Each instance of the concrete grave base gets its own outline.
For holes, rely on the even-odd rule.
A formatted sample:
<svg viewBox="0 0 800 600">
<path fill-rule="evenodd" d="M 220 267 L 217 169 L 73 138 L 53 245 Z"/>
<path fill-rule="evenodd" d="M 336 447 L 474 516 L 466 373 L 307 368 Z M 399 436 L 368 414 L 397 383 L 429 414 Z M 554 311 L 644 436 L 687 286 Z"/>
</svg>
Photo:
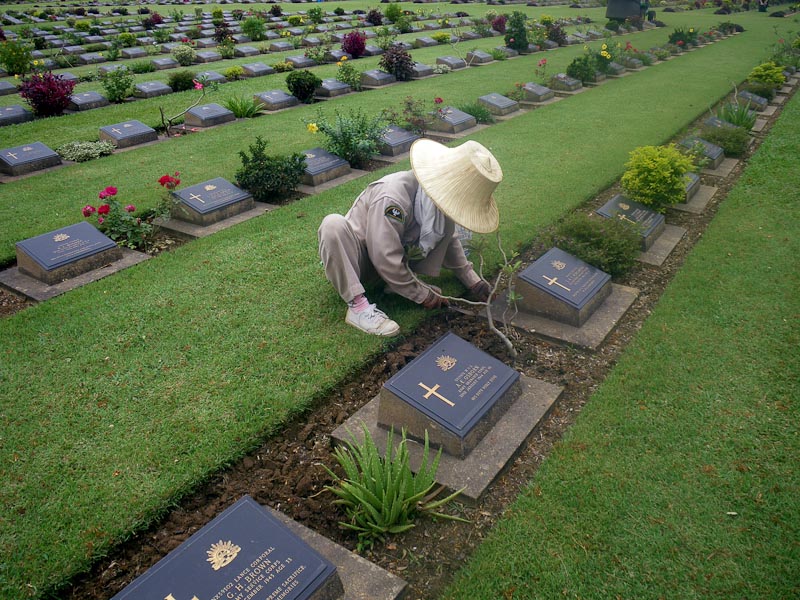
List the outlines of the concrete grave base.
<svg viewBox="0 0 800 600">
<path fill-rule="evenodd" d="M 759 114 L 766 116 L 770 116 L 774 115 L 777 110 L 777 106 L 773 105 L 768 105 L 768 106 L 763 109 L 764 110 L 759 111 Z"/>
<path fill-rule="evenodd" d="M 92 282 L 149 259 L 150 255 L 125 248 L 121 248 L 122 258 L 106 265 L 52 285 L 48 285 L 21 272 L 17 266 L 0 272 L 0 285 L 35 301 L 44 301 Z"/>
<path fill-rule="evenodd" d="M 520 379 L 521 389 L 519 398 L 511 405 L 503 416 L 470 453 L 466 458 L 461 459 L 442 453 L 436 478 L 437 482 L 452 491 L 464 488 L 458 500 L 476 503 L 520 449 L 539 423 L 548 413 L 563 391 L 561 387 L 522 375 Z M 377 396 L 332 433 L 332 438 L 338 443 L 352 440 L 350 433 L 360 443 L 363 439 L 362 423 L 366 425 L 379 450 L 385 455 L 386 450 L 387 432 L 376 424 L 380 398 Z M 423 445 L 410 440 L 406 443 L 409 450 L 411 467 L 415 472 L 421 464 Z M 400 442 L 400 432 L 395 431 L 395 443 Z"/>
<path fill-rule="evenodd" d="M 752 128 L 752 131 L 757 132 L 761 132 L 765 127 L 767 123 L 767 120 L 762 118 L 756 118 L 755 122 Z"/>
<path fill-rule="evenodd" d="M 459 139 L 468 135 L 471 135 L 488 127 L 486 124 L 479 124 L 475 126 L 457 133 L 452 133 L 428 130 L 426 133 L 425 137 L 442 143 L 446 143 L 450 141 Z"/>
<path fill-rule="evenodd" d="M 557 97 L 570 97 L 584 92 L 589 88 L 582 87 L 572 91 L 563 90 L 559 90 L 553 89 L 554 92 Z"/>
<path fill-rule="evenodd" d="M 277 205 L 255 202 L 254 201 L 253 208 L 208 225 L 202 225 L 176 219 L 169 219 L 160 224 L 161 228 L 179 235 L 186 238 L 193 239 L 206 237 L 212 234 L 253 218 L 257 217 L 277 208 Z"/>
<path fill-rule="evenodd" d="M 697 191 L 688 202 L 675 204 L 670 207 L 681 212 L 686 212 L 694 214 L 702 214 L 704 211 L 708 203 L 714 196 L 718 189 L 716 186 L 710 186 L 700 185 Z"/>
<path fill-rule="evenodd" d="M 580 328 L 543 317 L 520 311 L 510 319 L 507 323 L 547 340 L 563 343 L 595 351 L 604 341 L 640 293 L 638 289 L 611 283 L 610 294 Z M 493 304 L 493 313 L 498 321 L 502 321 L 502 316 L 507 306 L 505 297 L 497 299 Z M 470 314 L 476 314 L 469 311 L 461 311 Z M 482 310 L 478 315 L 485 316 Z"/>
<path fill-rule="evenodd" d="M 564 97 L 559 96 L 555 96 L 549 99 L 542 102 L 534 102 L 523 100 L 520 101 L 520 106 L 524 108 L 526 107 L 531 108 L 539 107 L 544 106 L 560 101 L 564 99 Z"/>
<path fill-rule="evenodd" d="M 714 169 L 703 168 L 702 173 L 719 177 L 724 178 L 729 176 L 738 163 L 738 159 L 730 158 L 724 158 L 718 167 Z"/>
<path fill-rule="evenodd" d="M 784 104 L 786 101 L 788 97 L 785 95 L 777 95 L 773 98 L 772 103 L 779 106 Z"/>
<path fill-rule="evenodd" d="M 404 597 L 407 586 L 405 581 L 295 521 L 284 514 L 268 507 L 264 507 L 289 530 L 334 565 L 344 588 L 344 598 L 348 600 L 395 600 Z"/>
<path fill-rule="evenodd" d="M 297 190 L 302 193 L 308 195 L 312 195 L 317 194 L 347 182 L 358 178 L 366 174 L 366 171 L 355 169 L 350 169 L 348 173 L 320 183 L 314 186 L 303 184 L 297 185 Z M 389 157 L 377 157 L 381 160 L 385 160 Z"/>
<path fill-rule="evenodd" d="M 686 233 L 686 229 L 678 226 L 667 224 L 659 237 L 655 240 L 647 251 L 640 254 L 638 261 L 655 266 L 661 266 L 669 255 Z"/>
</svg>

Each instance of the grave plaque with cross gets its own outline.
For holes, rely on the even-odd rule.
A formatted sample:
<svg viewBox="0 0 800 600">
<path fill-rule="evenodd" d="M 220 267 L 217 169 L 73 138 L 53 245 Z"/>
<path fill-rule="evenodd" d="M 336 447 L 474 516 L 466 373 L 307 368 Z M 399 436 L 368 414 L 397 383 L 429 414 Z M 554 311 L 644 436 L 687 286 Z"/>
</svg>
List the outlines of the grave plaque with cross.
<svg viewBox="0 0 800 600">
<path fill-rule="evenodd" d="M 321 85 L 315 90 L 315 94 L 320 97 L 330 98 L 349 93 L 353 90 L 349 85 L 334 78 L 327 78 L 322 80 Z"/>
<path fill-rule="evenodd" d="M 20 105 L 11 105 L 9 106 L 0 107 L 0 126 L 15 124 L 34 120 L 34 114 Z"/>
<path fill-rule="evenodd" d="M 523 86 L 524 100 L 528 102 L 539 103 L 547 101 L 554 98 L 555 94 L 553 90 L 545 86 L 543 86 L 534 82 L 528 82 Z"/>
<path fill-rule="evenodd" d="M 208 127 L 234 121 L 236 118 L 234 113 L 225 107 L 215 103 L 206 104 L 194 107 L 188 110 L 185 115 L 185 125 L 192 127 Z"/>
<path fill-rule="evenodd" d="M 389 125 L 378 142 L 378 146 L 380 154 L 386 156 L 396 156 L 408 152 L 412 143 L 421 136 L 394 125 Z"/>
<path fill-rule="evenodd" d="M 81 111 L 94 109 L 110 105 L 108 99 L 96 92 L 84 92 L 70 96 L 69 110 L 76 111 Z"/>
<path fill-rule="evenodd" d="M 503 116 L 519 110 L 519 103 L 516 101 L 497 93 L 492 93 L 478 98 L 478 103 L 485 107 L 494 115 Z"/>
<path fill-rule="evenodd" d="M 361 73 L 361 83 L 363 87 L 378 87 L 390 84 L 396 82 L 396 78 L 393 74 L 377 69 L 368 70 Z"/>
<path fill-rule="evenodd" d="M 172 217 L 202 226 L 207 226 L 253 208 L 254 200 L 250 193 L 239 188 L 223 178 L 216 178 L 202 183 L 172 192 L 179 201 L 172 209 Z"/>
<path fill-rule="evenodd" d="M 307 185 L 316 186 L 351 172 L 350 164 L 342 158 L 329 152 L 321 147 L 311 149 L 303 151 L 306 158 L 306 167 L 301 182 Z"/>
<path fill-rule="evenodd" d="M 605 218 L 618 219 L 633 226 L 640 235 L 642 251 L 647 251 L 664 230 L 665 224 L 664 216 L 640 203 L 630 200 L 622 195 L 618 194 L 594 212 Z"/>
<path fill-rule="evenodd" d="M 0 150 L 0 172 L 14 176 L 20 175 L 47 168 L 61 164 L 61 158 L 56 152 L 40 142 L 36 142 L 29 144 Z"/>
<path fill-rule="evenodd" d="M 249 496 L 245 495 L 116 595 L 111 600 L 190 600 L 194 599 L 303 600 L 333 600 L 343 597 L 344 590 L 335 566 L 323 557 L 279 520 Z"/>
<path fill-rule="evenodd" d="M 121 249 L 110 239 L 85 221 L 16 243 L 17 264 L 20 272 L 50 285 L 69 279 L 120 259 L 122 255 Z"/>
<path fill-rule="evenodd" d="M 552 248 L 541 257 L 522 271 L 516 277 L 516 291 L 522 298 L 517 302 L 520 309 L 530 313 L 543 316 L 576 327 L 581 327 L 591 316 L 611 292 L 610 275 L 557 248 Z"/>
<path fill-rule="evenodd" d="M 691 136 L 680 141 L 681 146 L 690 150 L 698 149 L 702 153 L 703 157 L 709 160 L 708 169 L 715 169 L 720 166 L 725 157 L 724 151 L 721 147 L 701 138 Z"/>
<path fill-rule="evenodd" d="M 477 126 L 477 121 L 475 117 L 452 106 L 447 106 L 433 113 L 434 119 L 429 128 L 434 131 L 455 134 L 471 128 Z"/>
<path fill-rule="evenodd" d="M 381 427 L 399 432 L 402 428 L 406 428 L 408 437 L 423 441 L 427 430 L 431 447 L 440 447 L 448 454 L 462 458 L 469 454 L 515 400 L 519 391 L 519 373 L 452 333 L 447 333 L 385 383 L 381 390 L 378 423 Z"/>
<path fill-rule="evenodd" d="M 274 111 L 283 109 L 298 105 L 300 101 L 296 97 L 281 90 L 274 90 L 266 92 L 260 93 L 254 95 L 255 101 L 264 104 L 266 110 Z"/>
<path fill-rule="evenodd" d="M 135 84 L 134 89 L 134 96 L 142 98 L 150 98 L 168 94 L 173 92 L 172 88 L 168 85 L 162 82 L 152 81 L 154 82 L 144 82 Z"/>
<path fill-rule="evenodd" d="M 152 128 L 144 124 L 137 120 L 131 120 L 125 122 L 107 126 L 100 128 L 99 135 L 100 140 L 109 141 L 119 148 L 124 148 L 158 140 L 157 132 Z"/>
<path fill-rule="evenodd" d="M 467 62 L 463 59 L 459 57 L 453 56 L 444 56 L 436 58 L 436 65 L 444 65 L 448 67 L 452 70 L 462 69 L 467 67 Z"/>
</svg>

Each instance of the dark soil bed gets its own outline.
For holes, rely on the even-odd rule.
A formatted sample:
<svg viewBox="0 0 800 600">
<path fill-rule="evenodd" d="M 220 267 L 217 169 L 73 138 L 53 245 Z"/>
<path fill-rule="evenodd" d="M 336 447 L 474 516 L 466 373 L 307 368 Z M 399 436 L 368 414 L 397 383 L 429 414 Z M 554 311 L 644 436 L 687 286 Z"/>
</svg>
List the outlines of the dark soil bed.
<svg viewBox="0 0 800 600">
<path fill-rule="evenodd" d="M 243 495 L 250 494 L 256 501 L 279 510 L 347 548 L 355 549 L 356 537 L 336 526 L 342 516 L 331 502 L 333 496 L 322 488 L 332 482 L 322 465 L 334 467 L 329 433 L 377 394 L 382 384 L 444 332 L 452 331 L 505 362 L 511 363 L 504 345 L 487 330 L 484 320 L 449 310 L 433 316 L 418 329 L 331 394 L 253 452 L 203 485 L 151 527 L 114 549 L 87 574 L 79 577 L 54 597 L 85 600 L 104 600 L 112 596 Z M 703 176 L 703 183 L 720 188 L 702 216 L 670 211 L 668 221 L 689 231 L 660 269 L 640 264 L 621 283 L 641 290 L 636 301 L 597 353 L 544 342 L 528 334 L 516 333 L 513 341 L 520 355 L 514 367 L 525 374 L 564 387 L 564 393 L 507 470 L 499 478 L 477 506 L 452 505 L 451 510 L 468 519 L 470 524 L 422 519 L 411 531 L 376 544 L 365 557 L 409 582 L 408 598 L 435 598 L 450 581 L 453 573 L 462 566 L 497 520 L 525 486 L 618 359 L 622 350 L 639 330 L 665 288 L 707 226 L 743 168 L 743 161 L 726 180 Z M 582 208 L 589 212 L 620 191 L 616 187 L 606 191 Z M 546 249 L 535 244 L 522 257 L 528 263 Z M 0 310 L 15 303 L 0 292 Z M 773 122 L 773 117 L 750 151 L 754 150 Z"/>
</svg>

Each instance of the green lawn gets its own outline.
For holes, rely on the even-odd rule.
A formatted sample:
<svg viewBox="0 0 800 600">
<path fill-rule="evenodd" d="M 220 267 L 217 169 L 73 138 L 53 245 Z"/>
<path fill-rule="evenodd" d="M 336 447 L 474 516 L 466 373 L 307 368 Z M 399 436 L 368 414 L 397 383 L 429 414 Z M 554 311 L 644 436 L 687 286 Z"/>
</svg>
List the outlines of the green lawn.
<svg viewBox="0 0 800 600">
<path fill-rule="evenodd" d="M 455 598 L 796 598 L 800 592 L 800 497 L 798 405 L 800 282 L 798 278 L 798 190 L 800 175 L 795 167 L 800 146 L 800 99 L 796 95 L 730 195 L 636 339 L 525 491 L 444 597 Z"/>
<path fill-rule="evenodd" d="M 325 213 L 344 212 L 365 183 L 383 174 L 379 172 L 318 196 L 310 197 L 0 321 L 0 456 L 0 598 L 42 591 L 87 568 L 91 561 L 168 507 L 199 482 L 237 458 L 382 350 L 385 342 L 364 336 L 343 325 L 343 306 L 324 279 L 316 255 L 316 229 Z M 632 147 L 665 142 L 722 97 L 768 52 L 774 21 L 754 14 L 737 16 L 750 31 L 480 132 L 473 137 L 492 149 L 507 174 L 496 195 L 503 215 L 501 229 L 508 247 L 526 244 L 542 229 L 616 179 Z M 107 185 L 118 185 L 123 201 L 152 206 L 159 192 L 155 180 L 166 171 L 180 170 L 186 184 L 221 176 L 231 179 L 239 162 L 236 152 L 261 133 L 281 152 L 319 145 L 320 140 L 306 133 L 301 120 L 316 113 L 316 107 L 305 107 L 182 138 L 4 185 L 0 206 L 0 263 L 13 260 L 13 242 L 77 220 L 80 208 Z M 372 107 L 396 103 L 406 95 L 461 100 L 511 88 L 515 81 L 530 81 L 536 56 L 376 91 L 344 98 L 337 105 Z M 422 318 L 422 311 L 396 299 L 381 302 L 406 331 Z M 670 15 L 670 24 L 709 27 L 721 19 L 707 12 Z M 546 55 L 561 70 L 581 48 L 567 48 Z M 665 42 L 667 30 L 636 34 L 644 47 Z"/>
</svg>

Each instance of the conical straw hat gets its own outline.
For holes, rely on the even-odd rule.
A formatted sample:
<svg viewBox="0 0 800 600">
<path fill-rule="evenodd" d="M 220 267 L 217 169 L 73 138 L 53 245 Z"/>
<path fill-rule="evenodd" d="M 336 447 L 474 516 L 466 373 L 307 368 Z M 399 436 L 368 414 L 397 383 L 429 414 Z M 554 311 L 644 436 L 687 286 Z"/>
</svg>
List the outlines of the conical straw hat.
<svg viewBox="0 0 800 600">
<path fill-rule="evenodd" d="M 478 142 L 468 141 L 453 149 L 429 139 L 419 139 L 411 146 L 410 155 L 412 170 L 428 196 L 444 214 L 463 227 L 477 233 L 489 233 L 496 230 L 499 224 L 499 212 L 492 193 L 503 177 L 500 165 L 490 151 Z"/>
</svg>

